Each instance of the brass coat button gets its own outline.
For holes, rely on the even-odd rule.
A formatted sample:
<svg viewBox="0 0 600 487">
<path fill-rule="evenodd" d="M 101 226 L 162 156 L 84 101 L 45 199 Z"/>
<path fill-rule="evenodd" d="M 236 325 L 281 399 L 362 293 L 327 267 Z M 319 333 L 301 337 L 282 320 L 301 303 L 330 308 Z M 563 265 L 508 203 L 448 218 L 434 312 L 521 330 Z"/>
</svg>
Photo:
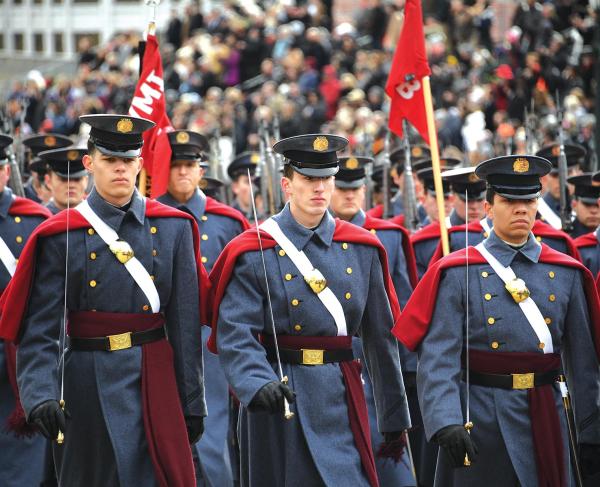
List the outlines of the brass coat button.
<svg viewBox="0 0 600 487">
<path fill-rule="evenodd" d="M 300 332 L 302 330 L 302 326 L 300 324 L 296 324 L 294 327 L 294 329 L 296 332 Z"/>
<path fill-rule="evenodd" d="M 345 297 L 348 301 L 351 297 L 351 294 L 352 293 L 348 292 L 345 294 Z"/>
<path fill-rule="evenodd" d="M 152 251 L 152 256 L 157 256 L 157 251 L 158 250 L 154 249 Z"/>
<path fill-rule="evenodd" d="M 542 240 L 542 237 L 538 236 L 536 236 L 536 240 L 539 242 L 543 241 Z"/>
<path fill-rule="evenodd" d="M 16 216 L 14 220 L 15 220 L 16 223 L 20 223 L 22 220 L 20 216 Z"/>
<path fill-rule="evenodd" d="M 282 249 L 281 248 L 278 252 L 279 256 L 282 257 L 286 255 L 285 251 Z"/>
<path fill-rule="evenodd" d="M 484 296 L 484 298 L 486 301 L 490 301 L 492 299 L 492 295 L 488 293 L 487 292 Z"/>
<path fill-rule="evenodd" d="M 286 274 L 285 275 L 285 279 L 286 281 L 290 281 L 292 279 L 292 275 L 288 273 Z"/>
<path fill-rule="evenodd" d="M 201 262 L 204 263 L 206 263 L 208 260 L 206 256 L 202 256 L 201 258 Z"/>
<path fill-rule="evenodd" d="M 484 232 L 483 234 L 484 238 L 488 238 L 489 235 L 488 232 Z"/>
<path fill-rule="evenodd" d="M 548 326 L 549 325 L 552 323 L 552 319 L 548 317 L 545 318 L 545 322 Z"/>
<path fill-rule="evenodd" d="M 493 317 L 489 317 L 487 321 L 489 325 L 493 325 L 495 323 L 495 319 Z"/>
<path fill-rule="evenodd" d="M 548 299 L 549 299 L 550 302 L 554 302 L 556 300 L 556 296 L 554 294 L 550 294 Z"/>
<path fill-rule="evenodd" d="M 157 227 L 153 226 L 150 228 L 150 232 L 153 234 L 156 234 L 157 232 Z"/>
<path fill-rule="evenodd" d="M 498 349 L 500 345 L 499 344 L 497 341 L 493 341 L 491 344 L 491 348 L 494 349 Z"/>
<path fill-rule="evenodd" d="M 209 218 L 205 215 L 204 214 L 201 218 L 202 221 L 207 221 L 208 219 Z"/>
<path fill-rule="evenodd" d="M 554 279 L 555 275 L 556 274 L 552 271 L 551 270 L 548 274 L 549 276 L 549 278 Z"/>
<path fill-rule="evenodd" d="M 351 267 L 348 267 L 346 270 L 347 274 L 352 274 L 352 272 L 353 272 Z"/>
<path fill-rule="evenodd" d="M 291 301 L 292 306 L 298 306 L 299 304 L 299 300 L 295 298 Z"/>
<path fill-rule="evenodd" d="M 481 274 L 482 277 L 487 278 L 489 275 L 490 274 L 486 271 L 483 271 Z"/>
<path fill-rule="evenodd" d="M 23 241 L 23 237 L 21 236 L 17 236 L 16 238 L 16 242 L 18 243 L 22 243 Z"/>
<path fill-rule="evenodd" d="M 546 345 L 542 342 L 540 342 L 538 346 L 539 348 L 539 349 L 543 350 L 545 346 Z"/>
<path fill-rule="evenodd" d="M 89 286 L 93 288 L 95 288 L 97 284 L 98 283 L 94 280 L 92 280 L 89 282 Z"/>
<path fill-rule="evenodd" d="M 377 234 L 376 229 L 371 229 L 370 231 L 372 234 L 376 234 L 376 232 Z"/>
<path fill-rule="evenodd" d="M 97 254 L 95 252 L 91 252 L 90 254 L 90 258 L 91 260 L 95 260 L 97 258 Z"/>
<path fill-rule="evenodd" d="M 95 234 L 95 232 L 93 228 L 89 228 L 87 231 L 88 235 L 90 235 L 90 236 Z"/>
<path fill-rule="evenodd" d="M 207 241 L 209 237 L 208 236 L 207 234 L 202 234 L 201 238 L 203 241 Z"/>
<path fill-rule="evenodd" d="M 142 308 L 144 311 L 148 311 L 149 309 L 149 305 L 145 304 Z"/>
<path fill-rule="evenodd" d="M 345 241 L 343 244 L 342 242 L 342 248 L 343 250 L 347 250 L 348 249 L 348 245 Z"/>
</svg>

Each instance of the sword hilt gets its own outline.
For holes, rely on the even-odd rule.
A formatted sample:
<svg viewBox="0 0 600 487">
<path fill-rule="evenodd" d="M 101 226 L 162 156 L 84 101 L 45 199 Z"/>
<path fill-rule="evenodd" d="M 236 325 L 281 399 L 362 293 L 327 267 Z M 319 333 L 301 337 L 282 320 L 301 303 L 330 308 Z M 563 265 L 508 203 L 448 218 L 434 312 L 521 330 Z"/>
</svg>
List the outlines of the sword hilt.
<svg viewBox="0 0 600 487">
<path fill-rule="evenodd" d="M 466 431 L 470 434 L 470 432 L 473 428 L 474 425 L 473 424 L 470 420 L 469 422 L 465 423 L 464 427 Z M 471 466 L 471 462 L 468 456 L 469 455 L 465 453 L 465 457 L 463 463 L 464 466 L 467 467 Z"/>
<path fill-rule="evenodd" d="M 58 445 L 62 445 L 64 442 L 64 434 L 63 432 L 59 430 L 57 436 L 56 441 Z M 64 412 L 65 402 L 62 398 L 59 402 L 59 405 Z"/>
<path fill-rule="evenodd" d="M 294 412 L 291 411 L 290 406 L 288 401 L 284 396 L 284 416 L 286 420 L 290 420 L 291 419 L 295 416 Z M 281 381 L 283 384 L 287 385 L 288 381 L 288 377 L 284 375 Z"/>
</svg>

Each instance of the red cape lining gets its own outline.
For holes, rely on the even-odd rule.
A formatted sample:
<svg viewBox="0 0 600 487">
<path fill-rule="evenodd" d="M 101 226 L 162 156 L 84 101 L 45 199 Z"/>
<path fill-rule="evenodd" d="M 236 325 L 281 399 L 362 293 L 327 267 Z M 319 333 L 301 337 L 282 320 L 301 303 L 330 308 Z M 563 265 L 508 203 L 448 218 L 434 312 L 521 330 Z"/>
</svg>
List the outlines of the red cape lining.
<svg viewBox="0 0 600 487">
<path fill-rule="evenodd" d="M 579 237 L 574 240 L 574 244 L 578 249 L 593 246 L 597 246 L 598 242 L 595 231 L 583 235 Z"/>
<path fill-rule="evenodd" d="M 205 210 L 206 212 L 228 217 L 233 219 L 237 221 L 241 224 L 243 230 L 246 230 L 250 228 L 250 226 L 247 220 L 241 212 L 212 198 L 207 196 L 206 199 L 206 205 Z"/>
<path fill-rule="evenodd" d="M 48 218 L 52 217 L 52 213 L 45 207 L 33 201 L 26 198 L 20 197 L 15 197 L 9 208 L 8 213 L 11 215 L 18 215 L 39 216 L 44 218 Z"/>
</svg>

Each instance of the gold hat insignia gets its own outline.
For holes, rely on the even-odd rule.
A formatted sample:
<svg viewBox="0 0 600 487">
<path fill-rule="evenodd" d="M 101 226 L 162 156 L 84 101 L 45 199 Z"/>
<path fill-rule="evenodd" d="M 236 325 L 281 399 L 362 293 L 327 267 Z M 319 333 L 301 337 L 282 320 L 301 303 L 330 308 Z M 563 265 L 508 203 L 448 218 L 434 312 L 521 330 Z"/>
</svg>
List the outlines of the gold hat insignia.
<svg viewBox="0 0 600 487">
<path fill-rule="evenodd" d="M 513 171 L 516 173 L 523 173 L 528 171 L 529 169 L 529 161 L 525 158 L 518 158 L 514 161 L 513 166 Z"/>
<path fill-rule="evenodd" d="M 469 182 L 474 183 L 479 181 L 479 179 L 475 173 L 471 173 L 469 176 Z"/>
<path fill-rule="evenodd" d="M 554 145 L 556 146 L 553 146 L 551 151 L 553 156 L 557 157 L 560 156 L 560 146 L 558 145 Z"/>
<path fill-rule="evenodd" d="M 250 157 L 250 162 L 253 164 L 258 164 L 260 161 L 260 155 L 257 153 L 252 153 L 252 155 Z"/>
<path fill-rule="evenodd" d="M 184 144 L 188 143 L 190 138 L 188 133 L 186 132 L 178 132 L 176 136 L 176 142 L 180 144 Z"/>
<path fill-rule="evenodd" d="M 131 119 L 126 118 L 122 118 L 117 122 L 116 127 L 117 131 L 123 133 L 128 133 L 132 131 L 133 129 L 133 123 Z"/>
<path fill-rule="evenodd" d="M 44 144 L 49 147 L 54 147 L 56 144 L 56 138 L 52 136 L 46 136 L 44 139 Z"/>
<path fill-rule="evenodd" d="M 329 146 L 329 144 L 327 138 L 323 136 L 317 136 L 313 143 L 313 149 L 316 151 L 323 152 L 327 150 Z"/>
<path fill-rule="evenodd" d="M 423 153 L 423 151 L 421 147 L 420 147 L 417 146 L 412 148 L 412 155 L 415 157 L 420 157 Z"/>
<path fill-rule="evenodd" d="M 358 168 L 359 167 L 359 163 L 357 159 L 355 158 L 348 158 L 345 164 L 345 168 L 350 170 L 354 170 Z"/>
<path fill-rule="evenodd" d="M 73 161 L 77 159 L 79 155 L 79 152 L 74 150 L 72 150 L 67 152 L 67 158 L 69 161 Z"/>
</svg>

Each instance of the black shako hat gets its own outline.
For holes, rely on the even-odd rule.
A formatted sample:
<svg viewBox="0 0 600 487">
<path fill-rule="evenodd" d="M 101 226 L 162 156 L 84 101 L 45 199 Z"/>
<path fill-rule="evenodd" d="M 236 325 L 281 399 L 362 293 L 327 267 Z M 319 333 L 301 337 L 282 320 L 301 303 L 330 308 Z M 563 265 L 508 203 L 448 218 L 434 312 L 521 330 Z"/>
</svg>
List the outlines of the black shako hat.
<svg viewBox="0 0 600 487">
<path fill-rule="evenodd" d="M 475 168 L 475 174 L 481 179 L 486 180 L 487 186 L 503 197 L 510 199 L 532 199 L 540 197 L 541 189 L 540 177 L 550 173 L 552 165 L 547 159 L 538 156 L 522 155 L 510 155 L 497 157 L 482 162 Z"/>
<path fill-rule="evenodd" d="M 572 167 L 583 162 L 587 152 L 583 145 L 564 143 L 564 149 L 568 167 Z M 556 174 L 558 171 L 558 164 L 560 153 L 560 143 L 555 143 L 543 147 L 534 155 L 547 159 L 552 165 L 551 173 Z"/>
<path fill-rule="evenodd" d="M 295 171 L 309 177 L 329 177 L 335 175 L 339 170 L 337 152 L 345 149 L 348 144 L 348 140 L 343 137 L 329 134 L 307 134 L 286 138 L 274 143 L 273 150 L 285 157 L 284 164 L 290 164 Z"/>
<path fill-rule="evenodd" d="M 414 172 L 414 165 L 423 160 L 431 158 L 431 152 L 428 146 L 422 145 L 413 145 L 410 147 L 411 165 Z M 403 173 L 405 166 L 405 149 L 401 147 L 390 153 L 390 163 L 396 170 L 397 174 Z"/>
<path fill-rule="evenodd" d="M 236 180 L 241 175 L 247 175 L 248 168 L 250 169 L 250 173 L 253 178 L 257 167 L 260 162 L 260 156 L 259 152 L 247 151 L 236 156 L 232 161 L 227 168 L 227 174 L 232 181 Z"/>
<path fill-rule="evenodd" d="M 485 199 L 486 186 L 486 182 L 479 179 L 475 173 L 475 167 L 462 167 L 444 171 L 441 175 L 443 180 L 448 181 L 451 185 L 452 191 L 456 193 L 461 200 L 465 200 L 465 193 L 469 201 L 476 201 Z"/>
<path fill-rule="evenodd" d="M 38 157 L 54 172 L 64 178 L 80 178 L 88 174 L 82 162 L 83 156 L 88 153 L 86 149 L 68 148 L 61 148 L 63 149 L 58 149 L 40 152 Z"/>
<path fill-rule="evenodd" d="M 586 204 L 591 205 L 597 205 L 600 194 L 600 173 L 584 173 L 579 175 L 570 177 L 566 181 L 574 186 L 574 197 Z"/>
<path fill-rule="evenodd" d="M 88 124 L 92 127 L 89 136 L 92 143 L 97 147 L 99 151 L 105 155 L 126 158 L 131 158 L 140 156 L 143 143 L 143 132 L 155 126 L 154 122 L 143 118 L 126 115 L 102 114 L 96 115 L 84 115 L 79 117 L 80 121 Z"/>
<path fill-rule="evenodd" d="M 9 136 L 4 134 L 0 134 L 0 167 L 9 163 L 8 155 L 5 149 L 11 145 L 13 141 L 13 138 Z"/>
<path fill-rule="evenodd" d="M 335 187 L 343 189 L 354 189 L 359 188 L 365 184 L 366 172 L 365 166 L 373 162 L 373 159 L 369 157 L 348 156 L 339 158 L 339 170 L 335 177 Z"/>
<path fill-rule="evenodd" d="M 22 140 L 22 142 L 30 151 L 32 156 L 28 168 L 30 170 L 36 171 L 40 176 L 46 173 L 46 162 L 42 161 L 38 156 L 40 152 L 68 147 L 72 145 L 73 141 L 67 137 L 59 134 L 49 133 L 48 134 L 34 135 Z"/>
<path fill-rule="evenodd" d="M 198 133 L 188 130 L 177 130 L 172 132 L 168 133 L 168 137 L 172 152 L 171 160 L 185 160 L 200 161 L 202 166 L 207 166 L 207 159 L 206 155 L 208 151 L 209 147 L 208 139 L 204 136 Z"/>
</svg>

